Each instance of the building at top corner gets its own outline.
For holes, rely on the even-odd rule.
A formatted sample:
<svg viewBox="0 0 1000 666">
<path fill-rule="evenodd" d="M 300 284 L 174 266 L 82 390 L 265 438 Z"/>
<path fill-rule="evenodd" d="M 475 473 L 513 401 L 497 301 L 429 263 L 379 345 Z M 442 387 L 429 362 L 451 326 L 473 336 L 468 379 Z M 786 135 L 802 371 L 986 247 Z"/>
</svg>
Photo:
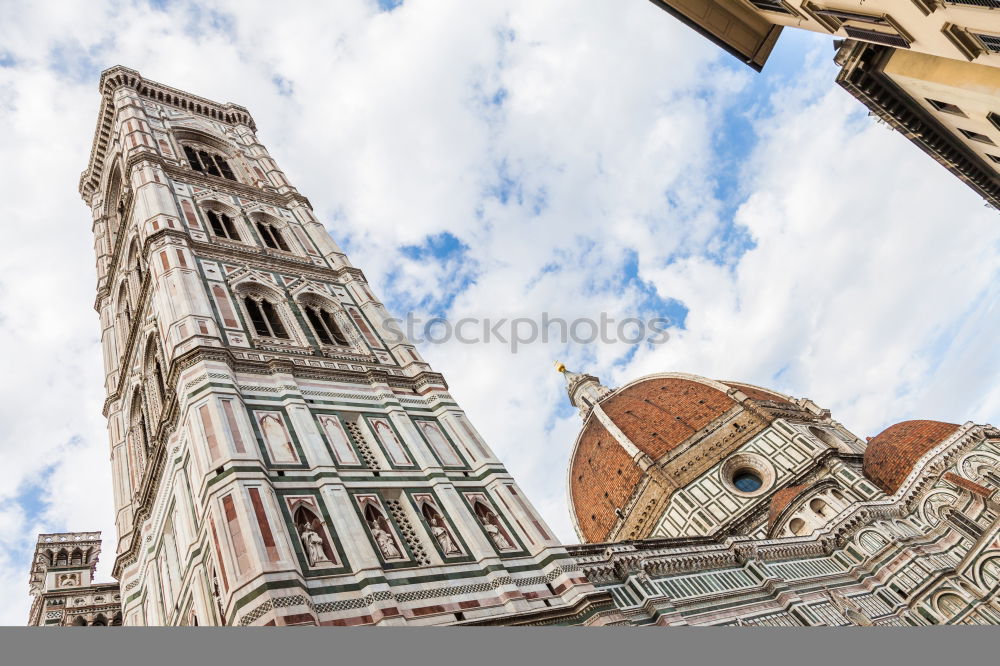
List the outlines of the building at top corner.
<svg viewBox="0 0 1000 666">
<path fill-rule="evenodd" d="M 39 534 L 32 561 L 29 585 L 33 600 L 29 615 L 28 626 L 120 626 L 122 621 L 119 584 L 115 582 L 94 582 L 94 575 L 101 548 L 101 532 L 77 532 L 71 533 Z"/>
<path fill-rule="evenodd" d="M 764 626 L 1000 624 L 1000 432 L 992 426 L 921 421 L 899 422 L 866 443 L 814 403 L 751 385 L 678 373 L 651 374 L 612 391 L 591 375 L 569 372 L 561 364 L 571 401 L 584 420 L 568 466 L 569 503 L 578 535 L 586 543 L 568 547 L 584 574 L 600 589 L 609 591 L 631 624 Z"/>
<path fill-rule="evenodd" d="M 987 205 L 1000 210 L 1000 77 L 1000 4 L 1000 0 L 650 0 L 654 4 L 757 71 L 763 68 L 784 28 L 803 29 L 840 38 L 833 42 L 837 50 L 834 60 L 841 69 L 835 82 L 869 109 L 871 114 L 906 138 L 982 197 Z"/>
<path fill-rule="evenodd" d="M 96 308 L 100 316 L 117 536 L 113 574 L 119 583 L 124 625 L 274 625 L 605 624 L 623 621 L 609 594 L 592 586 L 448 392 L 446 382 L 396 329 L 359 268 L 352 265 L 258 138 L 255 123 L 245 107 L 214 102 L 144 78 L 135 71 L 118 65 L 100 75 L 100 107 L 89 163 L 79 182 L 80 194 L 91 209 L 97 267 Z M 61 588 L 84 590 L 90 577 L 74 570 Z M 46 549 L 37 565 L 56 571 L 63 563 Z M 37 604 L 49 618 L 47 589 L 33 584 Z M 69 612 L 51 623 L 76 624 Z"/>
</svg>

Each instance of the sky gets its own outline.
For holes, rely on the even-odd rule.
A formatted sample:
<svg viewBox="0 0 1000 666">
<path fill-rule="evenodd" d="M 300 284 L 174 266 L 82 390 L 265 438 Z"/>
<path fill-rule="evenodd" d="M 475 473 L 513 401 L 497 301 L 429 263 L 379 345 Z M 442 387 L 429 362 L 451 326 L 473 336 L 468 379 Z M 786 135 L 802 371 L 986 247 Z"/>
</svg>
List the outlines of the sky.
<svg viewBox="0 0 1000 666">
<path fill-rule="evenodd" d="M 612 388 L 652 372 L 677 371 L 754 383 L 815 401 L 862 438 L 908 418 L 1000 424 L 1000 306 L 1000 219 L 976 194 L 836 87 L 831 38 L 787 29 L 762 74 L 757 74 L 648 2 L 605 0 L 345 0 L 291 3 L 158 1 L 0 2 L 0 137 L 3 237 L 0 258 L 0 590 L 0 625 L 25 624 L 30 600 L 27 583 L 30 556 L 38 532 L 101 529 L 106 541 L 98 577 L 109 580 L 114 538 L 112 501 L 89 211 L 76 193 L 79 174 L 86 167 L 96 121 L 100 70 L 122 63 L 152 80 L 251 110 L 262 141 L 394 315 L 448 318 L 629 318 L 670 320 L 663 343 L 616 342 L 505 344 L 423 343 L 420 352 L 448 381 L 451 392 L 562 540 L 575 542 L 566 500 L 566 466 L 580 423 L 552 361 L 596 375 Z"/>
</svg>

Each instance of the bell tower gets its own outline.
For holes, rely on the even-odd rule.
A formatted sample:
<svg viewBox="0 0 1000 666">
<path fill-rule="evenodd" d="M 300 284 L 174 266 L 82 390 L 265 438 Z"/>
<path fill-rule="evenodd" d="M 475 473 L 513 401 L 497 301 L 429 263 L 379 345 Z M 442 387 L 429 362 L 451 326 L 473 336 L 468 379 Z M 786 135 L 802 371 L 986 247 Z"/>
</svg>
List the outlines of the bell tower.
<svg viewBox="0 0 1000 666">
<path fill-rule="evenodd" d="M 29 626 L 116 626 L 122 623 L 119 587 L 116 582 L 95 583 L 94 574 L 101 549 L 101 536 L 99 532 L 74 532 L 70 533 L 40 534 L 34 552 L 29 581 L 29 589 L 34 598 L 29 615 Z"/>
<path fill-rule="evenodd" d="M 113 574 L 120 580 L 124 624 L 325 625 L 492 623 L 604 623 L 620 620 L 608 595 L 593 588 L 453 399 L 444 380 L 390 323 L 386 309 L 258 139 L 254 120 L 243 106 L 218 103 L 145 79 L 136 71 L 117 66 L 101 74 L 101 103 L 90 163 L 80 179 L 80 192 L 92 211 L 98 277 L 96 307 L 100 315 L 118 536 Z"/>
</svg>

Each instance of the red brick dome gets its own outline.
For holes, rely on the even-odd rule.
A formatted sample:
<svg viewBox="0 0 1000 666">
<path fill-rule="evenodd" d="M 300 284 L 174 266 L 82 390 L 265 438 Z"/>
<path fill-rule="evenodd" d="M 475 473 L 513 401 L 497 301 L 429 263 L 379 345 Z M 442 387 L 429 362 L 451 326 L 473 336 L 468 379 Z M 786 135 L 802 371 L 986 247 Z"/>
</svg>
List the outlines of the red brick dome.
<svg viewBox="0 0 1000 666">
<path fill-rule="evenodd" d="M 656 461 L 738 404 L 725 392 L 729 387 L 710 380 L 672 376 L 653 376 L 623 387 L 599 404 L 611 420 L 636 447 Z M 569 481 L 571 504 L 583 537 L 587 542 L 600 542 L 607 538 L 617 519 L 616 509 L 622 509 L 644 477 L 643 473 L 625 450 L 596 418 L 591 417 L 578 438 L 574 454 L 570 462 Z"/>
<path fill-rule="evenodd" d="M 951 423 L 923 420 L 914 420 L 901 422 L 891 426 L 869 441 L 864 457 L 863 472 L 866 477 L 887 494 L 895 493 L 921 457 L 956 431 L 960 426 Z"/>
</svg>

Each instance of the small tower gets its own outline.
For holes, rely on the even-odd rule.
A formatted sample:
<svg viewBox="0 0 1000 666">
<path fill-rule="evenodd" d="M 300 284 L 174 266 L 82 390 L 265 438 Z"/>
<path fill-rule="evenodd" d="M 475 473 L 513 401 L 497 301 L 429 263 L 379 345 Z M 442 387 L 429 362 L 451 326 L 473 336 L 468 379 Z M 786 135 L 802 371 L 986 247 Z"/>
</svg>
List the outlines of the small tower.
<svg viewBox="0 0 1000 666">
<path fill-rule="evenodd" d="M 94 583 L 94 573 L 101 549 L 101 532 L 74 532 L 39 535 L 33 558 L 29 583 L 31 594 L 35 597 L 29 616 L 29 626 L 61 625 L 82 626 L 104 626 L 121 624 L 119 587 L 117 583 Z"/>
<path fill-rule="evenodd" d="M 563 374 L 567 384 L 567 392 L 570 400 L 580 411 L 581 417 L 586 419 L 592 408 L 598 402 L 612 393 L 611 389 L 601 383 L 600 379 L 596 376 L 569 371 L 563 363 L 557 361 L 555 365 L 558 371 Z"/>
</svg>

